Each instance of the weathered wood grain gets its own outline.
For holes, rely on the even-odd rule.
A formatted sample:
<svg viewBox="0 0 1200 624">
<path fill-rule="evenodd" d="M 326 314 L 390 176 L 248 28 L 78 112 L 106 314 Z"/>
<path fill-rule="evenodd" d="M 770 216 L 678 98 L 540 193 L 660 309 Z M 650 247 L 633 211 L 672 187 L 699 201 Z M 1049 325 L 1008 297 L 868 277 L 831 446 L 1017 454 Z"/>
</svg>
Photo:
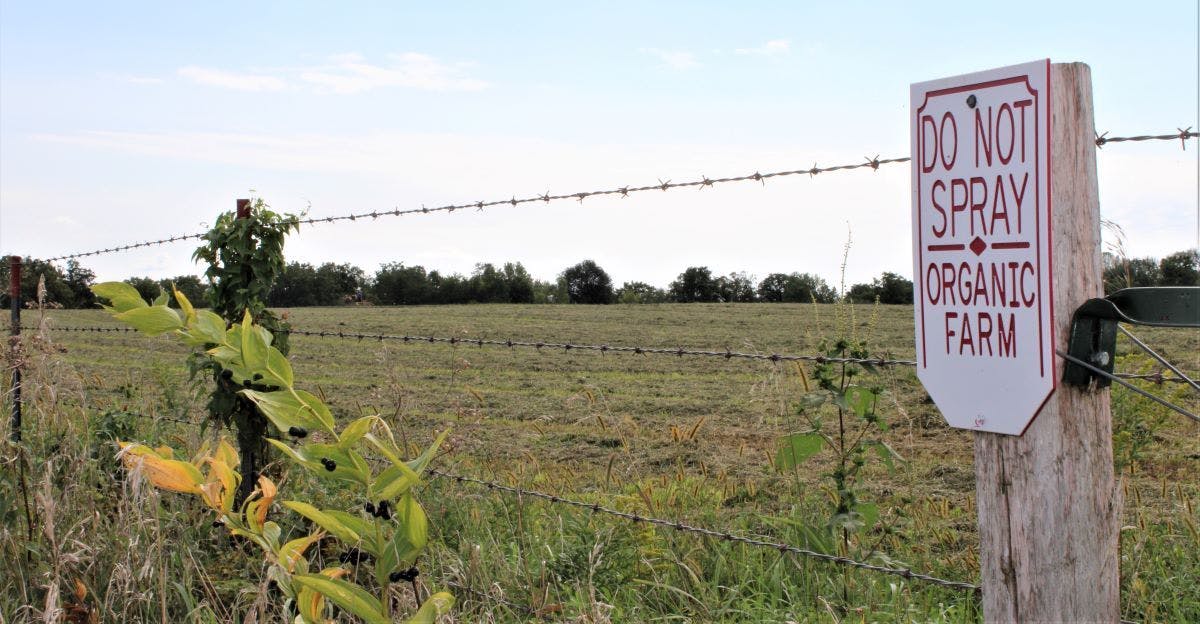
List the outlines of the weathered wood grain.
<svg viewBox="0 0 1200 624">
<path fill-rule="evenodd" d="M 984 611 L 987 622 L 1118 622 L 1119 614 L 1118 538 L 1121 503 L 1113 470 L 1112 431 L 1108 390 L 1082 390 L 1061 384 L 1022 437 L 976 433 L 975 452 Z M 1102 295 L 1099 215 L 1090 68 L 1078 63 L 1051 65 L 1051 181 L 1055 348 L 1065 351 L 1072 311 L 1088 298 Z"/>
</svg>

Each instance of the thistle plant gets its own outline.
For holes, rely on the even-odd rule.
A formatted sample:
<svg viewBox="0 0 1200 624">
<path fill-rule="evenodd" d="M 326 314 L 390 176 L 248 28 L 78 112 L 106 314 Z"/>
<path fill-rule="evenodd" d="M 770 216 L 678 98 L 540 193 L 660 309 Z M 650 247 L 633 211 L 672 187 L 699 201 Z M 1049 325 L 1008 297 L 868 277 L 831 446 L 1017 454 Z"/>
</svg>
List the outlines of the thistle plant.
<svg viewBox="0 0 1200 624">
<path fill-rule="evenodd" d="M 246 312 L 241 323 L 227 328 L 223 318 L 208 310 L 196 310 L 178 290 L 173 291 L 180 311 L 169 308 L 166 293 L 148 305 L 127 283 L 104 283 L 92 287 L 97 296 L 110 302 L 103 307 L 118 319 L 148 335 L 172 334 L 189 346 L 200 348 L 230 384 L 242 387 L 237 396 L 253 405 L 276 429 L 298 441 L 294 447 L 277 439 L 268 440 L 292 462 L 363 502 L 356 510 L 322 509 L 307 500 L 284 500 L 281 505 L 307 519 L 320 529 L 308 535 L 284 542 L 280 525 L 267 518 L 279 492 L 273 480 L 259 475 L 255 491 L 238 505 L 234 505 L 243 476 L 237 472 L 239 455 L 226 440 L 201 448 L 190 460 L 176 459 L 170 448 L 151 448 L 143 444 L 120 442 L 122 462 L 160 489 L 196 496 L 232 534 L 256 545 L 269 565 L 267 573 L 285 595 L 296 624 L 323 624 L 334 621 L 328 617 L 333 605 L 371 624 L 392 623 L 391 585 L 416 576 L 413 567 L 428 542 L 428 519 L 412 492 L 448 432 L 444 432 L 419 456 L 406 460 L 388 425 L 377 416 L 360 417 L 338 430 L 331 411 L 319 397 L 295 387 L 292 368 L 286 357 L 272 343 L 272 335 Z M 353 555 L 345 565 L 328 567 L 314 573 L 305 553 L 315 544 L 332 539 Z M 430 596 L 408 621 L 427 624 L 450 608 L 454 598 L 440 591 Z M 373 574 L 352 574 L 350 567 L 371 563 Z M 367 453 L 377 453 L 381 460 L 369 463 Z"/>
</svg>

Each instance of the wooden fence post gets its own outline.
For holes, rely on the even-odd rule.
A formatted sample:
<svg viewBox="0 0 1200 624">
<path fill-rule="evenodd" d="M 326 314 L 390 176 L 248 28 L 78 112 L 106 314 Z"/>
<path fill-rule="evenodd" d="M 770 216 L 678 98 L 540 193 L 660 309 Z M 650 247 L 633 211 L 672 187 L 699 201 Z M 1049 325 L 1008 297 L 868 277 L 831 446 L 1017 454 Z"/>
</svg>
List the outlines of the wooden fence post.
<svg viewBox="0 0 1200 624">
<path fill-rule="evenodd" d="M 10 431 L 10 437 L 15 442 L 20 442 L 22 435 L 22 409 L 21 386 L 22 382 L 20 365 L 21 361 L 19 338 L 21 327 L 21 276 L 22 262 L 20 256 L 14 255 L 10 257 L 10 292 L 11 314 L 10 320 L 12 364 L 11 388 L 12 400 Z"/>
<path fill-rule="evenodd" d="M 1060 384 L 1022 437 L 976 432 L 975 455 L 984 615 L 987 622 L 1117 622 L 1119 618 L 1118 534 L 1122 500 L 1115 483 L 1112 446 L 1112 427 L 1108 389 L 1086 390 Z M 1066 351 L 1072 313 L 1088 298 L 1102 296 L 1099 214 L 1090 69 L 1083 63 L 1050 65 L 1051 228 L 1053 251 L 1053 317 L 1057 350 Z"/>
<path fill-rule="evenodd" d="M 252 405 L 247 401 L 239 398 L 236 402 L 236 413 L 234 417 L 237 424 L 237 438 L 241 464 L 240 469 L 243 479 L 238 494 L 238 501 L 244 501 L 251 493 L 257 484 L 257 480 L 261 470 L 269 461 L 270 448 L 266 440 L 268 425 L 266 418 Z M 251 199 L 236 199 L 236 218 L 247 219 L 251 214 Z M 240 317 L 226 320 L 234 324 L 240 323 Z M 237 393 L 234 388 L 230 392 Z"/>
</svg>

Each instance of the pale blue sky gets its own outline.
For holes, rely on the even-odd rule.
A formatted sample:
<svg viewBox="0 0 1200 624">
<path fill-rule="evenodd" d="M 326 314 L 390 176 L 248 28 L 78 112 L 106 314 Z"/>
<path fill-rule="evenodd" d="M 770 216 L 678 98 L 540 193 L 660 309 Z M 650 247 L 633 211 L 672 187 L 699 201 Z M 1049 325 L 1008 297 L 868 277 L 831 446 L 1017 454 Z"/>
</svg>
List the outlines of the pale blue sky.
<svg viewBox="0 0 1200 624">
<path fill-rule="evenodd" d="M 1085 62 L 1092 66 L 1097 128 L 1119 134 L 1159 133 L 1198 123 L 1196 1 L 1123 3 L 573 3 L 264 3 L 20 3 L 0 1 L 0 252 L 44 257 L 197 230 L 253 188 L 278 209 L 316 216 L 605 188 L 860 161 L 863 156 L 908 154 L 908 84 L 1036 59 Z M 354 262 L 370 272 L 386 260 L 467 273 L 475 262 L 519 260 L 544 280 L 585 256 L 598 260 L 618 282 L 637 279 L 664 285 L 689 264 L 706 264 L 716 272 L 812 271 L 835 279 L 848 226 L 855 239 L 847 277 L 859 282 L 887 270 L 910 273 L 908 169 L 897 167 L 656 195 L 414 217 L 308 228 L 288 243 L 291 260 Z M 1174 143 L 1110 145 L 1100 153 L 1102 210 L 1125 228 L 1133 254 L 1161 255 L 1197 244 L 1197 143 L 1184 152 Z M 198 272 L 184 243 L 84 260 L 104 278 Z"/>
</svg>

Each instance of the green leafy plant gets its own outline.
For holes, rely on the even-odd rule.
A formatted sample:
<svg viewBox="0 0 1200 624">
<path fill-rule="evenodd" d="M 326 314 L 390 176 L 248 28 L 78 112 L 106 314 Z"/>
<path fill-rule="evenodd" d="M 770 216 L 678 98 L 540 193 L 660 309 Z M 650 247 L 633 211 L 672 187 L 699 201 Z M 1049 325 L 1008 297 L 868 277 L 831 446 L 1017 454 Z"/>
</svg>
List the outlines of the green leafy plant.
<svg viewBox="0 0 1200 624">
<path fill-rule="evenodd" d="M 774 465 L 781 470 L 793 470 L 824 450 L 833 455 L 833 470 L 827 475 L 832 481 L 834 508 L 828 523 L 831 529 L 840 530 L 845 534 L 844 545 L 849 546 L 848 534 L 873 525 L 878 516 L 877 505 L 859 500 L 861 472 L 873 452 L 891 470 L 899 456 L 879 435 L 887 430 L 887 424 L 876 412 L 882 389 L 853 383 L 868 365 L 840 362 L 823 362 L 816 365 L 812 376 L 817 385 L 801 397 L 796 410 L 809 427 L 806 431 L 789 434 L 781 439 Z M 851 345 L 847 340 L 840 340 L 824 350 L 826 357 L 864 359 L 870 357 L 865 344 Z"/>
<path fill-rule="evenodd" d="M 274 337 L 273 346 L 283 355 L 288 354 L 288 324 L 265 307 L 272 285 L 285 269 L 283 247 L 287 233 L 299 230 L 299 219 L 296 215 L 275 213 L 261 198 L 255 198 L 241 213 L 227 212 L 218 217 L 214 226 L 203 237 L 203 244 L 193 252 L 193 260 L 207 262 L 205 274 L 210 286 L 208 293 L 210 309 L 230 328 L 247 314 Z M 201 373 L 211 374 L 216 382 L 208 403 L 209 414 L 219 423 L 232 424 L 237 433 L 242 462 L 242 472 L 250 476 L 238 494 L 243 498 L 250 493 L 250 486 L 259 469 L 271 460 L 270 447 L 266 445 L 267 424 L 261 414 L 238 395 L 245 388 L 231 383 L 229 377 L 221 377 L 222 370 L 215 359 L 198 355 L 188 361 L 193 377 Z M 250 386 L 261 391 L 266 387 L 251 379 Z"/>
<path fill-rule="evenodd" d="M 281 526 L 266 517 L 279 491 L 266 475 L 256 478 L 257 488 L 238 504 L 237 495 L 243 481 L 237 452 L 224 439 L 213 448 L 201 448 L 190 461 L 176 459 L 169 447 L 154 449 L 141 444 L 121 443 L 124 466 L 145 476 L 157 488 L 197 496 L 232 534 L 258 546 L 269 566 L 267 574 L 284 592 L 298 624 L 325 624 L 331 603 L 369 623 L 391 622 L 390 588 L 397 582 L 416 578 L 414 565 L 427 544 L 429 520 L 412 492 L 446 435 L 445 431 L 420 456 L 406 460 L 389 427 L 377 416 L 360 417 L 338 430 L 331 411 L 320 398 L 295 386 L 292 367 L 284 354 L 272 344 L 272 332 L 253 322 L 251 311 L 245 310 L 241 323 L 230 327 L 214 311 L 197 309 L 176 289 L 177 311 L 169 307 L 166 295 L 149 304 L 125 283 L 103 283 L 92 288 L 97 296 L 110 302 L 104 307 L 116 318 L 148 335 L 173 334 L 187 345 L 200 348 L 232 387 L 280 432 L 302 442 L 293 446 L 275 439 L 269 441 L 294 463 L 363 503 L 353 511 L 320 508 L 308 500 L 287 500 L 282 505 L 312 522 L 319 531 L 284 542 Z M 326 538 L 339 542 L 351 556 L 344 558 L 352 568 L 370 563 L 372 574 L 353 574 L 348 567 L 334 566 L 313 574 L 304 552 Z M 428 598 L 408 622 L 430 622 L 453 604 L 451 595 L 442 591 Z M 374 465 L 367 457 L 370 451 L 382 456 Z"/>
<path fill-rule="evenodd" d="M 896 459 L 902 459 L 882 437 L 888 426 L 876 411 L 883 389 L 873 386 L 865 386 L 855 382 L 864 371 L 872 369 L 868 363 L 826 362 L 817 363 L 812 376 L 818 387 L 813 390 L 800 370 L 806 393 L 801 397 L 795 411 L 806 423 L 809 429 L 781 437 L 774 466 L 781 471 L 794 470 L 823 451 L 832 456 L 832 470 L 824 475 L 832 482 L 828 491 L 833 508 L 825 527 L 829 539 L 809 539 L 810 547 L 833 546 L 839 555 L 855 557 L 882 557 L 876 550 L 877 543 L 857 548 L 856 536 L 875 526 L 880 521 L 879 505 L 861 499 L 863 470 L 873 454 L 892 471 Z M 841 339 L 821 350 L 828 358 L 866 359 L 870 357 L 866 342 Z M 848 580 L 844 575 L 842 588 L 843 602 L 848 602 Z M 891 527 L 884 527 L 885 536 Z"/>
</svg>

